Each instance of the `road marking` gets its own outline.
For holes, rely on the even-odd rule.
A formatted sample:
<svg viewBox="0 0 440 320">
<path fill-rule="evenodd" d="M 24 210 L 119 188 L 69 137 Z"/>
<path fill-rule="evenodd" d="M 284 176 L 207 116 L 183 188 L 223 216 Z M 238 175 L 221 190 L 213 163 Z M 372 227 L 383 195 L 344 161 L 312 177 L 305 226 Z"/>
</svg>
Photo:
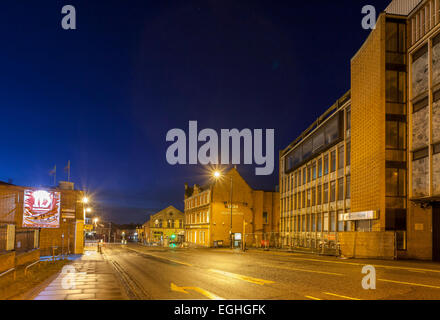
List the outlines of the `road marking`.
<svg viewBox="0 0 440 320">
<path fill-rule="evenodd" d="M 171 283 L 171 290 L 177 292 L 186 293 L 184 294 L 188 294 L 190 293 L 186 291 L 189 290 L 195 291 L 203 295 L 212 300 L 224 300 L 224 298 L 222 298 L 210 292 L 205 290 L 198 287 L 180 287 L 176 285 L 173 283 Z"/>
<path fill-rule="evenodd" d="M 361 299 L 350 297 L 336 294 L 327 292 L 322 292 L 325 294 L 338 297 L 351 300 L 361 300 Z"/>
<path fill-rule="evenodd" d="M 389 282 L 394 283 L 407 285 L 416 286 L 425 287 L 429 288 L 440 289 L 440 286 L 436 286 L 424 284 L 415 283 L 407 282 L 397 281 L 393 280 L 381 279 L 376 279 L 379 281 Z"/>
<path fill-rule="evenodd" d="M 193 265 L 188 263 L 172 259 L 169 258 L 156 255 L 142 251 L 136 250 L 137 249 L 127 248 L 130 250 L 143 254 L 158 258 L 158 259 L 162 259 L 166 260 L 179 264 L 192 267 Z"/>
<path fill-rule="evenodd" d="M 374 265 L 376 264 L 372 265 L 377 268 L 399 269 L 408 271 L 421 272 L 429 272 L 440 273 L 440 270 L 431 269 L 427 269 L 410 267 L 395 266 L 383 265 Z M 343 264 L 359 266 L 363 266 L 366 264 L 364 263 L 347 262 L 337 261 L 324 260 L 308 258 L 303 258 L 291 257 L 291 260 L 298 260 L 307 261 L 322 262 L 326 263 Z M 285 254 L 285 256 L 288 256 L 292 254 L 290 254 Z"/>
<path fill-rule="evenodd" d="M 260 285 L 276 283 L 273 281 L 263 279 L 255 278 L 238 274 L 228 272 L 214 269 L 209 269 L 209 271 L 216 273 L 221 274 L 225 276 L 241 280 L 249 282 Z"/>
<path fill-rule="evenodd" d="M 312 296 L 304 296 L 307 298 L 313 300 L 323 300 Z"/>
<path fill-rule="evenodd" d="M 314 273 L 330 275 L 343 276 L 343 274 L 330 272 L 321 271 L 306 269 L 289 267 L 285 266 L 277 266 L 266 264 L 258 264 L 261 266 L 271 268 L 286 269 L 284 270 L 296 271 Z"/>
</svg>

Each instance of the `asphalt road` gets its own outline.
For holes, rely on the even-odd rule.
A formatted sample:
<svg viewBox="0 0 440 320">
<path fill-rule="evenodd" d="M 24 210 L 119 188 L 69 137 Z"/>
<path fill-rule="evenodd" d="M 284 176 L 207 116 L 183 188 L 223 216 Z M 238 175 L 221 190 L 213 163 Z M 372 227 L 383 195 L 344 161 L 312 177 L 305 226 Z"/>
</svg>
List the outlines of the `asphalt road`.
<svg viewBox="0 0 440 320">
<path fill-rule="evenodd" d="M 173 249 L 141 246 L 136 244 L 122 245 L 105 245 L 104 256 L 115 268 L 127 289 L 131 299 L 253 299 L 328 300 L 425 299 L 440 299 L 440 264 L 430 262 L 404 261 L 362 260 L 354 259 L 343 260 L 335 257 L 325 257 L 313 255 L 283 252 L 250 250 L 245 253 L 228 249 Z M 362 268 L 367 265 L 374 265 L 376 273 L 376 289 L 365 290 L 362 286 L 363 273 Z"/>
</svg>

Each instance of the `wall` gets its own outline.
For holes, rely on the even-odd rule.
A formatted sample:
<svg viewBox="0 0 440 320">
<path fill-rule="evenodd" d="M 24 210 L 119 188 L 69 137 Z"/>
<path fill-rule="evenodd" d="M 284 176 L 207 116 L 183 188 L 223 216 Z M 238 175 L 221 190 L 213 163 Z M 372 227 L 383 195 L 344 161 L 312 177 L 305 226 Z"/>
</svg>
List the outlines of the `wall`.
<svg viewBox="0 0 440 320">
<path fill-rule="evenodd" d="M 390 259 L 394 259 L 394 232 L 341 232 L 338 233 L 341 249 L 341 254 L 346 257 L 355 258 L 371 258 Z"/>
<path fill-rule="evenodd" d="M 17 266 L 29 264 L 33 262 L 38 261 L 40 258 L 40 251 L 39 249 L 35 249 L 35 250 L 30 251 L 20 254 L 16 255 L 15 263 L 16 265 Z"/>
<path fill-rule="evenodd" d="M 356 212 L 370 210 L 380 210 L 380 220 L 373 222 L 373 231 L 380 231 L 385 229 L 385 180 L 385 100 L 385 15 L 381 14 L 377 22 L 376 29 L 372 31 L 364 44 L 351 61 L 351 192 L 351 211 Z"/>
<path fill-rule="evenodd" d="M 8 253 L 0 255 L 0 273 L 1 273 L 10 269 L 14 267 L 15 265 L 15 252 L 11 252 L 9 253 Z"/>
</svg>

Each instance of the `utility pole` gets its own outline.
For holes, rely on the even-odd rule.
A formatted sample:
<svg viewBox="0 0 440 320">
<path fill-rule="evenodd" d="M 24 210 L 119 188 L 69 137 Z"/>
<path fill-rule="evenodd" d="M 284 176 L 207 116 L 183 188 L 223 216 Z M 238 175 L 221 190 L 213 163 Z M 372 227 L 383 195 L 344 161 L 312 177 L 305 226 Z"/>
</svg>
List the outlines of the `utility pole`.
<svg viewBox="0 0 440 320">
<path fill-rule="evenodd" d="M 232 203 L 233 185 L 232 175 L 231 173 L 230 180 L 230 215 L 230 235 L 231 249 L 233 249 L 233 242 L 232 229 L 232 225 L 233 207 Z"/>
<path fill-rule="evenodd" d="M 109 230 L 109 234 L 108 241 L 110 244 L 111 240 L 111 222 L 108 224 L 110 225 Z"/>
</svg>

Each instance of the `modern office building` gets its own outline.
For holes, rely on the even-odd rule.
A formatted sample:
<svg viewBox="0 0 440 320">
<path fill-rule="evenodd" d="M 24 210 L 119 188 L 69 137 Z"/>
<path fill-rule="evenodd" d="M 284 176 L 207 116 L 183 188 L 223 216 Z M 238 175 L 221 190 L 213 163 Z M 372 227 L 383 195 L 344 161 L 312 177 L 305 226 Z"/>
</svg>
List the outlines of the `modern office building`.
<svg viewBox="0 0 440 320">
<path fill-rule="evenodd" d="M 273 191 L 255 190 L 246 182 L 236 169 L 233 168 L 226 172 L 217 180 L 205 186 L 194 185 L 192 188 L 185 184 L 185 241 L 193 246 L 210 247 L 222 246 L 230 248 L 232 242 L 232 247 L 241 248 L 244 238 L 247 247 L 275 246 L 279 239 L 279 193 Z M 231 192 L 232 194 L 232 206 L 231 203 Z"/>
<path fill-rule="evenodd" d="M 376 26 L 351 61 L 351 90 L 320 117 L 299 137 L 280 153 L 281 228 L 284 245 L 313 248 L 318 251 L 323 246 L 340 250 L 343 255 L 361 257 L 408 258 L 440 260 L 440 101 L 440 17 L 440 0 L 394 0 L 378 18 Z"/>
</svg>

